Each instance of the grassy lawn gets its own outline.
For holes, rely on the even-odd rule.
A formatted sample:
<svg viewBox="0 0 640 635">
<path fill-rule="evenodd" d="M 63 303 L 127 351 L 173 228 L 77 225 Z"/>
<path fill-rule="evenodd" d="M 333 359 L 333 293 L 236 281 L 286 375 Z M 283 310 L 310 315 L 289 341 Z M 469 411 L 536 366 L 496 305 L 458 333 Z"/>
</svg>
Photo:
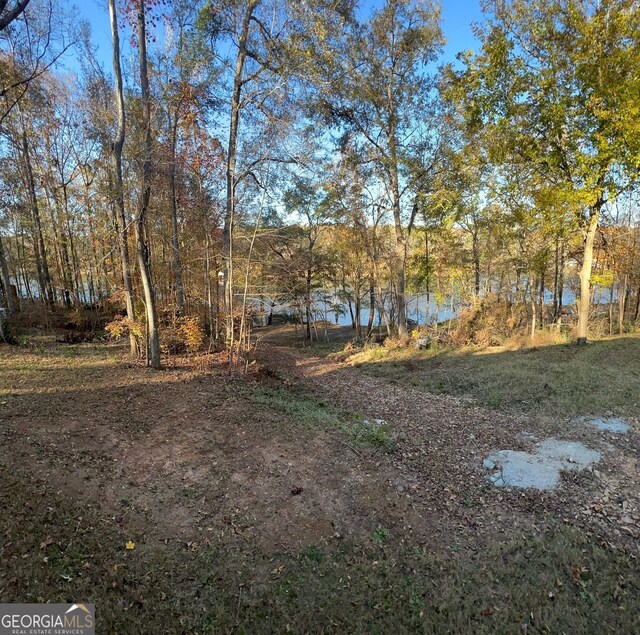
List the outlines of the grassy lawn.
<svg viewBox="0 0 640 635">
<path fill-rule="evenodd" d="M 621 337 L 598 341 L 582 347 L 571 344 L 550 345 L 538 348 L 507 350 L 503 348 L 465 349 L 458 351 L 416 351 L 410 348 L 388 350 L 383 347 L 376 347 L 348 356 L 348 362 L 368 373 L 430 392 L 472 397 L 485 405 L 498 408 L 514 408 L 524 411 L 534 411 L 546 415 L 561 415 L 615 414 L 625 416 L 637 416 L 640 409 L 640 337 Z"/>
<path fill-rule="evenodd" d="M 547 509 L 536 510 L 534 497 L 524 499 L 520 493 L 501 496 L 501 516 L 483 533 L 450 534 L 444 541 L 427 526 L 416 527 L 412 510 L 434 504 L 413 490 L 400 493 L 391 482 L 407 470 L 401 451 L 385 428 L 366 426 L 361 413 L 344 410 L 307 387 L 273 378 L 228 379 L 224 362 L 187 360 L 157 374 L 126 362 L 117 346 L 43 346 L 37 349 L 0 348 L 0 602 L 87 601 L 96 603 L 99 633 L 462 633 L 640 633 L 640 571 L 637 547 Z M 637 367 L 638 339 L 603 342 L 583 349 L 553 347 L 539 351 L 436 355 L 374 348 L 351 360 L 367 371 L 433 390 L 481 396 L 485 386 L 524 409 L 543 377 L 557 377 L 556 407 L 569 406 L 579 377 L 591 408 L 613 407 L 604 387 L 595 394 L 587 372 L 589 362 L 610 382 L 616 368 L 621 376 L 618 386 L 631 386 Z M 460 501 L 443 507 L 453 520 L 486 513 L 486 508 L 471 509 Z M 528 523 L 514 530 L 511 513 L 528 514 Z M 384 359 L 371 359 L 378 350 L 386 351 Z M 631 410 L 632 396 L 621 403 Z"/>
<path fill-rule="evenodd" d="M 634 633 L 640 628 L 640 577 L 635 559 L 572 528 L 559 526 L 537 533 L 498 539 L 490 549 L 475 553 L 459 552 L 434 553 L 423 545 L 406 543 L 383 528 L 373 531 L 366 541 L 340 540 L 267 556 L 243 539 L 218 534 L 196 547 L 175 540 L 136 543 L 135 550 L 124 549 L 131 532 L 117 526 L 97 505 L 82 507 L 45 489 L 42 485 L 0 471 L 4 483 L 0 496 L 3 538 L 0 600 L 65 602 L 88 598 L 97 605 L 98 633 L 380 633 L 426 632 L 431 633 Z"/>
</svg>

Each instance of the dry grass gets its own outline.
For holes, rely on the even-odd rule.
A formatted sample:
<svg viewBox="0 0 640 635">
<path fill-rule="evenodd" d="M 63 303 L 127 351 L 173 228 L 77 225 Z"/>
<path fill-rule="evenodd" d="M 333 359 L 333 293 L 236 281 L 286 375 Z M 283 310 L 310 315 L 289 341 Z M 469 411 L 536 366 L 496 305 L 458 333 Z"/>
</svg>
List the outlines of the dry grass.
<svg viewBox="0 0 640 635">
<path fill-rule="evenodd" d="M 640 409 L 640 338 L 627 336 L 600 340 L 583 347 L 565 343 L 525 347 L 466 348 L 458 350 L 440 350 L 416 351 L 408 347 L 393 349 L 374 347 L 348 355 L 347 362 L 368 373 L 430 392 L 472 397 L 480 403 L 497 408 L 510 408 L 557 417 L 594 414 L 613 414 L 636 417 Z"/>
</svg>

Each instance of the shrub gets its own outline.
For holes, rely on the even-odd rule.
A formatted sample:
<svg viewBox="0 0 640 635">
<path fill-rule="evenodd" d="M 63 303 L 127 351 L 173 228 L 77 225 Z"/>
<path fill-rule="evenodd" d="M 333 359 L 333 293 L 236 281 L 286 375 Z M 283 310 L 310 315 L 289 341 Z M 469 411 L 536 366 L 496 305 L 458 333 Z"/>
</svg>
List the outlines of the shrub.
<svg viewBox="0 0 640 635">
<path fill-rule="evenodd" d="M 452 343 L 458 346 L 470 345 L 489 346 L 502 345 L 507 338 L 526 331 L 528 320 L 526 306 L 522 305 L 512 304 L 491 294 L 460 313 L 455 330 L 451 335 Z"/>
<path fill-rule="evenodd" d="M 179 325 L 178 330 L 185 343 L 188 352 L 195 352 L 199 350 L 203 344 L 205 339 L 205 335 L 198 318 L 192 317 L 183 317 L 178 319 Z"/>
<path fill-rule="evenodd" d="M 197 352 L 201 347 L 204 342 L 205 336 L 199 319 L 195 317 L 183 317 L 174 319 L 161 330 L 161 346 L 165 352 L 171 354 L 190 353 Z"/>
<path fill-rule="evenodd" d="M 392 336 L 385 339 L 383 343 L 384 348 L 389 349 L 395 349 L 402 348 L 408 346 L 411 342 L 411 338 L 408 336 Z"/>
<path fill-rule="evenodd" d="M 111 339 L 117 340 L 129 335 L 133 334 L 136 339 L 141 351 L 143 349 L 142 345 L 145 339 L 145 326 L 143 321 L 139 319 L 132 320 L 124 316 L 116 316 L 113 320 L 105 325 L 105 329 Z"/>
</svg>

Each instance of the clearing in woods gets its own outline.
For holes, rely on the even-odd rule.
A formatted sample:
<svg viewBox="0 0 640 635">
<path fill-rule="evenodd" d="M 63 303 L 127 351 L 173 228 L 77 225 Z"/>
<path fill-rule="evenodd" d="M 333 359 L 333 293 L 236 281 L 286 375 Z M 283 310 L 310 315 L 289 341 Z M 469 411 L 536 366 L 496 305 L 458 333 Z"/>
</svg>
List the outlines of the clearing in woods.
<svg viewBox="0 0 640 635">
<path fill-rule="evenodd" d="M 349 633 L 640 632 L 640 497 L 638 420 L 615 407 L 615 392 L 603 385 L 598 396 L 604 404 L 609 391 L 611 413 L 522 410 L 503 398 L 493 409 L 476 397 L 429 394 L 434 376 L 460 375 L 460 360 L 402 359 L 404 374 L 388 363 L 383 372 L 370 360 L 353 364 L 332 361 L 262 342 L 248 378 L 228 378 L 224 361 L 213 356 L 174 360 L 158 373 L 126 362 L 123 349 L 115 345 L 60 345 L 45 339 L 30 349 L 0 346 L 0 601 L 90 601 L 96 604 L 100 632 L 139 633 Z M 499 449 L 530 451 L 535 440 L 551 438 L 579 441 L 602 454 L 601 462 L 581 472 L 563 472 L 559 487 L 550 491 L 496 489 L 489 483 L 482 459 Z M 635 429 L 623 435 L 571 423 L 573 414 L 622 414 Z M 494 361 L 471 360 L 478 383 Z M 622 381 L 638 374 L 637 357 Z M 543 350 L 518 355 L 549 355 Z"/>
</svg>

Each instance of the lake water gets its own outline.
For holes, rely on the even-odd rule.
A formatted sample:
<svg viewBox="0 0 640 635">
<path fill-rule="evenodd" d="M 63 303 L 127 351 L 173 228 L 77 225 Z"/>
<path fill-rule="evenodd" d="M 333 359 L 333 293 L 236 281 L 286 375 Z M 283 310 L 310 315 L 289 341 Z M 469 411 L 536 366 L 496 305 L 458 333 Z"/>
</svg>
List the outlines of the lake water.
<svg viewBox="0 0 640 635">
<path fill-rule="evenodd" d="M 456 317 L 463 305 L 459 298 L 447 299 L 445 303 L 440 305 L 434 300 L 433 295 L 428 299 L 426 295 L 406 294 L 407 306 L 407 317 L 419 324 L 424 324 L 426 319 L 432 324 L 436 321 L 440 323 Z M 325 294 L 324 298 L 318 296 L 313 305 L 314 320 L 328 319 L 330 322 L 345 326 L 352 324 L 348 303 L 339 302 L 334 298 L 328 298 Z M 610 289 L 596 287 L 593 301 L 600 304 L 609 304 Z M 563 306 L 568 307 L 575 305 L 576 298 L 575 294 L 571 288 L 566 287 L 563 291 Z M 369 305 L 368 301 L 363 300 L 361 310 L 361 324 L 367 325 L 369 317 Z M 545 290 L 545 305 L 553 305 L 553 291 Z M 283 305 L 275 308 L 274 311 L 292 314 L 291 308 Z M 377 308 L 374 312 L 374 325 L 383 324 Z M 385 298 L 385 306 L 388 310 L 390 306 L 389 298 Z M 614 301 L 618 298 L 614 292 Z M 336 316 L 336 305 L 339 309 Z"/>
</svg>

